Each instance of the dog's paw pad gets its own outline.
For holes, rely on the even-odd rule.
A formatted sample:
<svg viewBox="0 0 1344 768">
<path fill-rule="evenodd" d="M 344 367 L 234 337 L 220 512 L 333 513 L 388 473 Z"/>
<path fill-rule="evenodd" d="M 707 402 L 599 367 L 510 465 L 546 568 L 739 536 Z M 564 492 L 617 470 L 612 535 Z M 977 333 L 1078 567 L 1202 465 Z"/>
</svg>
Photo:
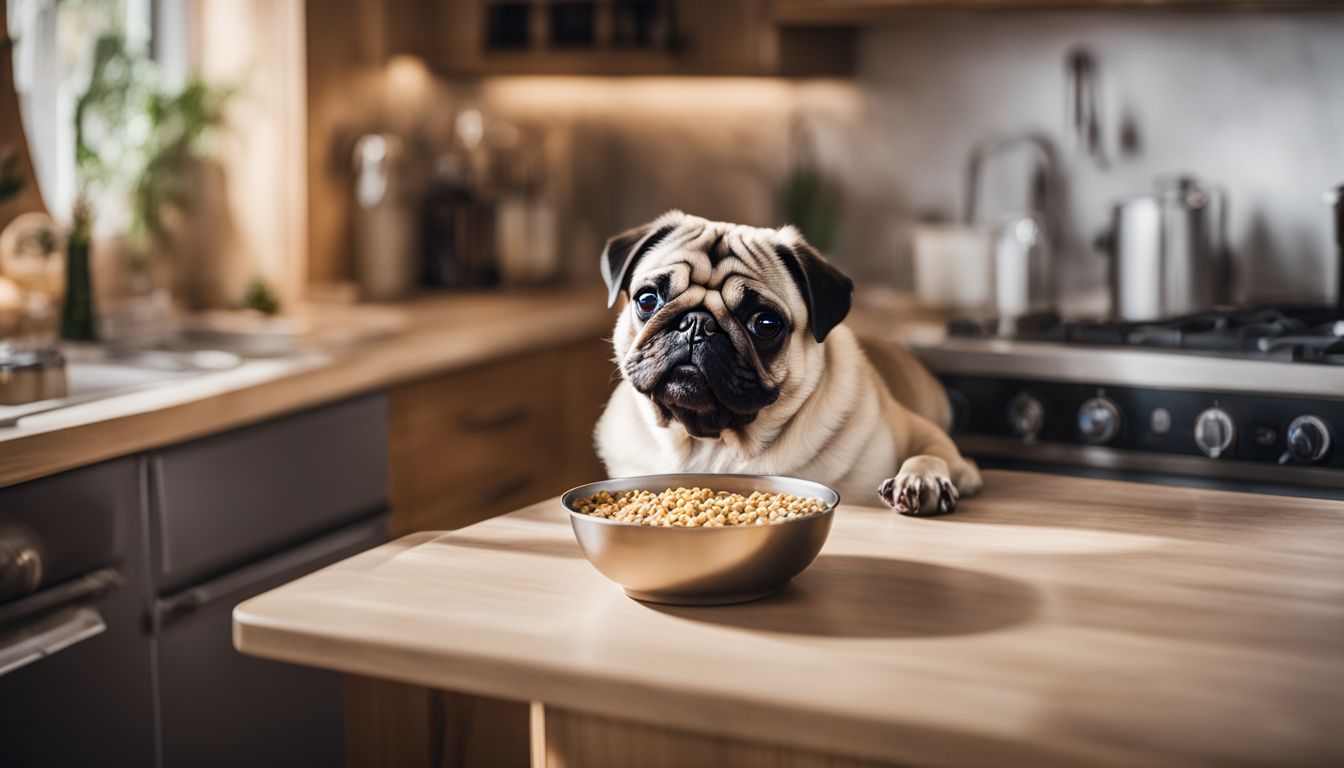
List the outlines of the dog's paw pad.
<svg viewBox="0 0 1344 768">
<path fill-rule="evenodd" d="M 959 495 L 955 486 L 948 478 L 935 475 L 906 474 L 884 480 L 878 488 L 878 494 L 883 501 L 901 514 L 919 516 L 946 514 L 955 510 Z"/>
</svg>

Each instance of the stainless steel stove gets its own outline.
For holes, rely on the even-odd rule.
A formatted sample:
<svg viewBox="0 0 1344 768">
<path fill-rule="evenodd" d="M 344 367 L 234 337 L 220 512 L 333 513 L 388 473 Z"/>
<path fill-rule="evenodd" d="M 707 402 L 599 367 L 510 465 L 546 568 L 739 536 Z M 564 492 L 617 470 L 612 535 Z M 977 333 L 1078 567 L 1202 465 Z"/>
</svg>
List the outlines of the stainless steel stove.
<svg viewBox="0 0 1344 768">
<path fill-rule="evenodd" d="M 1011 324 L 995 321 L 956 321 L 949 325 L 947 338 L 936 345 L 916 347 L 917 354 L 944 383 L 954 404 L 954 435 L 964 451 L 987 465 L 1066 472 L 1297 495 L 1344 498 L 1344 327 L 1344 310 L 1301 306 L 1211 312 L 1152 323 L 1065 321 L 1051 314 L 1028 317 Z"/>
</svg>

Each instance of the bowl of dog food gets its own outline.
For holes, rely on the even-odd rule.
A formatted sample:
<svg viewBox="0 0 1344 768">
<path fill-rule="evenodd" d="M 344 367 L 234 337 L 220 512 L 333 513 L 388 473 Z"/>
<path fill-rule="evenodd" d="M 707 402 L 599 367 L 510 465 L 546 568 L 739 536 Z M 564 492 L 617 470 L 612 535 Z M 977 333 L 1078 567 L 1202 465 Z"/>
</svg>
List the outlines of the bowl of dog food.
<svg viewBox="0 0 1344 768">
<path fill-rule="evenodd" d="M 718 474 L 665 474 L 622 478 L 592 483 L 569 490 L 562 497 L 582 553 L 598 571 L 621 586 L 627 595 L 639 601 L 680 605 L 718 605 L 751 601 L 776 593 L 812 563 L 828 536 L 839 494 L 821 483 L 781 476 Z"/>
</svg>

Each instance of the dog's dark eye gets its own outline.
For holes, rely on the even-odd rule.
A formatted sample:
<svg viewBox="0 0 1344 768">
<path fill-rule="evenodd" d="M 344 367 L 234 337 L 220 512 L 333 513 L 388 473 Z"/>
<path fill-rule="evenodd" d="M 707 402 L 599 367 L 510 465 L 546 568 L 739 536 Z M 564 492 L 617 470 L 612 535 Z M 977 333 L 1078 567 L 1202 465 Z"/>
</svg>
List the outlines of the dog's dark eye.
<svg viewBox="0 0 1344 768">
<path fill-rule="evenodd" d="M 783 328 L 783 320 L 775 313 L 768 311 L 759 311 L 748 320 L 748 329 L 756 336 L 763 339 L 771 339 L 777 336 Z"/>
<path fill-rule="evenodd" d="M 652 315 L 661 306 L 662 301 L 658 293 L 651 290 L 646 290 L 641 292 L 636 296 L 635 301 L 636 306 L 640 314 L 647 316 Z"/>
</svg>

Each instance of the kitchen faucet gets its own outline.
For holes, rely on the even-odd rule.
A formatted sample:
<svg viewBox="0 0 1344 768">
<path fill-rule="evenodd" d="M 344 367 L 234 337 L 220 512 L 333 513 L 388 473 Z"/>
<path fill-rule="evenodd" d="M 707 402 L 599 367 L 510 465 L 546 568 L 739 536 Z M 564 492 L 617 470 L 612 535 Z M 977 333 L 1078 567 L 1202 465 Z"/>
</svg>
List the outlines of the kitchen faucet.
<svg viewBox="0 0 1344 768">
<path fill-rule="evenodd" d="M 963 224 L 970 228 L 976 224 L 983 168 L 994 157 L 1020 147 L 1028 148 L 1034 157 L 1030 173 L 1027 210 L 1013 212 L 1006 220 L 994 222 L 993 279 L 996 308 L 1008 331 L 1015 327 L 1018 317 L 1051 310 L 1054 304 L 1052 252 L 1059 247 L 1061 222 L 1061 184 L 1058 174 L 1059 164 L 1053 142 L 1041 133 L 1026 132 L 991 137 L 975 144 L 968 160 Z"/>
<path fill-rule="evenodd" d="M 1030 148 L 1035 156 L 1035 161 L 1030 182 L 1030 210 L 1041 215 L 1047 220 L 1052 232 L 1057 225 L 1060 187 L 1058 174 L 1059 162 L 1054 143 L 1049 137 L 1037 132 L 1025 132 L 990 137 L 977 143 L 973 148 L 968 161 L 966 193 L 963 212 L 963 223 L 972 224 L 976 221 L 980 181 L 984 165 L 995 156 L 1022 146 Z"/>
</svg>

